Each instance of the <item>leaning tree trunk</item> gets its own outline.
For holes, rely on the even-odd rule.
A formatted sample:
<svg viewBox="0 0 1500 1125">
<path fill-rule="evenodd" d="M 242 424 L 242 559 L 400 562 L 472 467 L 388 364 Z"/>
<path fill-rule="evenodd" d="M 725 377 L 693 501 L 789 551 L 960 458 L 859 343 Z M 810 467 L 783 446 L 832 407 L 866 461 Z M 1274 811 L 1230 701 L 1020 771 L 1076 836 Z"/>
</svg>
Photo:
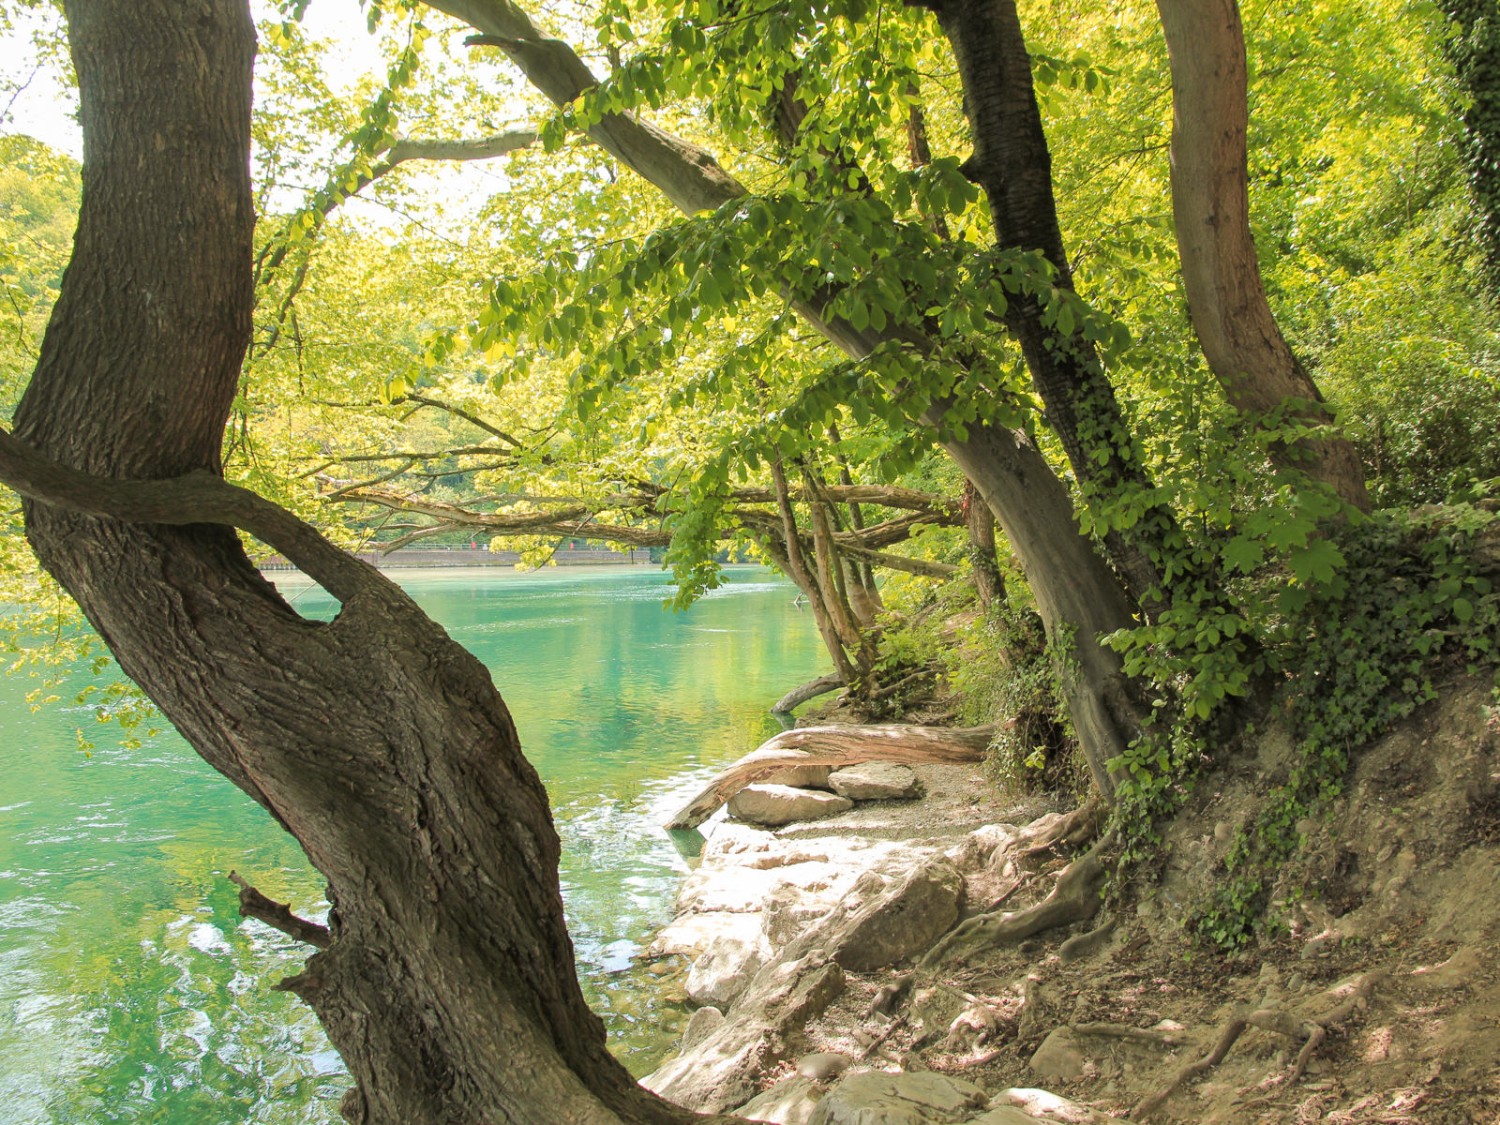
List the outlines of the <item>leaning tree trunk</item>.
<svg viewBox="0 0 1500 1125">
<path fill-rule="evenodd" d="M 934 11 L 958 63 L 975 148 L 963 171 L 984 190 L 995 225 L 996 243 L 1000 249 L 1040 253 L 1052 267 L 1052 286 L 1068 294 L 1073 290 L 1072 274 L 1058 219 L 1048 148 L 1015 0 L 923 0 Z M 1046 309 L 1035 295 L 1023 292 L 1011 297 L 1003 320 L 1021 349 L 1050 426 L 1057 435 L 1078 480 L 1105 502 L 1126 492 L 1150 493 L 1151 485 L 1126 418 L 1095 347 L 1079 322 L 1069 332 L 1047 322 Z M 1109 530 L 1104 538 L 1109 554 L 1138 601 L 1154 612 L 1171 543 L 1179 538 L 1174 514 L 1160 502 L 1150 503 L 1128 530 Z"/>
<path fill-rule="evenodd" d="M 965 438 L 945 440 L 943 446 L 991 507 L 1030 584 L 1055 651 L 1067 668 L 1064 685 L 1076 732 L 1096 783 L 1107 797 L 1113 790 L 1106 766 L 1138 732 L 1140 710 L 1127 699 L 1120 658 L 1098 642 L 1101 635 L 1134 625 L 1134 608 L 1115 575 L 1077 526 L 1069 492 L 1026 435 L 981 423 L 969 425 Z M 671 135 L 633 114 L 608 114 L 589 128 L 588 137 L 660 190 L 679 209 L 690 215 L 716 209 L 746 192 L 706 151 Z M 481 34 L 471 41 L 499 48 L 519 67 L 533 86 L 558 105 L 566 105 L 598 82 L 566 42 L 543 35 L 513 0 L 425 0 L 428 5 L 473 25 Z M 797 314 L 851 357 L 863 357 L 895 337 L 823 317 L 820 307 L 796 301 Z M 935 407 L 919 421 L 940 429 L 944 410 Z"/>
<path fill-rule="evenodd" d="M 1284 338 L 1268 304 L 1249 221 L 1247 165 L 1248 94 L 1245 43 L 1237 0 L 1156 0 L 1170 55 L 1174 103 L 1171 183 L 1176 231 L 1190 316 L 1208 364 L 1235 408 L 1258 416 L 1285 409 L 1288 420 L 1314 426 L 1319 433 L 1273 451 L 1280 463 L 1302 470 L 1363 511 L 1370 508 L 1362 466 L 1355 446 L 1335 430 L 1320 391 Z"/>
<path fill-rule="evenodd" d="M 252 214 L 248 162 L 253 29 L 244 0 L 71 0 L 65 5 L 81 96 L 85 148 L 83 201 L 76 244 L 33 380 L 16 414 L 16 436 L 47 459 L 35 473 L 16 468 L 27 446 L 5 439 L 0 476 L 27 494 L 27 532 L 43 565 L 70 591 L 121 662 L 200 753 L 295 835 L 328 882 L 333 911 L 305 970 L 286 984 L 316 1010 L 357 1083 L 344 1104 L 352 1121 L 408 1125 L 467 1122 L 681 1122 L 694 1116 L 641 1091 L 606 1051 L 601 1023 L 587 1010 L 577 985 L 556 875 L 558 844 L 540 779 L 521 754 L 512 722 L 485 669 L 378 573 L 350 560 L 283 512 L 218 480 L 220 443 L 250 331 Z M 227 523 L 259 528 L 343 603 L 337 619 L 325 624 L 301 619 L 255 571 Z M 136 493 L 174 497 L 184 505 L 118 506 Z M 157 522 L 123 522 L 100 515 L 111 511 Z"/>
</svg>

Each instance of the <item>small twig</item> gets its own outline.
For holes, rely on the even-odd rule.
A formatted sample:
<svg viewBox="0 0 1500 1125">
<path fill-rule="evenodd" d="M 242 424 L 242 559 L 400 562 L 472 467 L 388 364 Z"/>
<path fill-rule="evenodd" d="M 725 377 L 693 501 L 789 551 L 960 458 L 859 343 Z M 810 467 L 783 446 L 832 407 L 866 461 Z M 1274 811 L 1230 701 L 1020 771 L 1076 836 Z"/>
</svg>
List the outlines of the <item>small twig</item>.
<svg viewBox="0 0 1500 1125">
<path fill-rule="evenodd" d="M 288 904 L 279 903 L 267 897 L 236 872 L 232 870 L 227 877 L 239 887 L 239 908 L 242 916 L 257 919 L 298 940 L 326 950 L 332 943 L 332 935 L 327 927 L 292 914 Z"/>
</svg>

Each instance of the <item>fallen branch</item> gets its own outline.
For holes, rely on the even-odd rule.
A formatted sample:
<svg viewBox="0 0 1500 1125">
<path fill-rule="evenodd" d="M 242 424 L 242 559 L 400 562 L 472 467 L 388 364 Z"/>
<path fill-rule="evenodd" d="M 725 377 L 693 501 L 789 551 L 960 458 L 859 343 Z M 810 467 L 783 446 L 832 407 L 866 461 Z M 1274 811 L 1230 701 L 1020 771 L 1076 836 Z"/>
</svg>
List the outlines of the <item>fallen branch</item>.
<svg viewBox="0 0 1500 1125">
<path fill-rule="evenodd" d="M 239 887 L 239 908 L 242 916 L 259 920 L 297 940 L 325 950 L 333 943 L 329 928 L 292 914 L 288 904 L 276 902 L 266 896 L 235 871 L 231 871 L 227 877 Z"/>
<path fill-rule="evenodd" d="M 719 774 L 664 825 L 671 831 L 698 827 L 740 790 L 785 769 L 800 766 L 845 766 L 870 761 L 884 761 L 904 763 L 965 764 L 981 761 L 994 727 L 944 728 L 893 725 L 879 726 L 850 726 L 807 727 L 781 732 Z"/>
</svg>

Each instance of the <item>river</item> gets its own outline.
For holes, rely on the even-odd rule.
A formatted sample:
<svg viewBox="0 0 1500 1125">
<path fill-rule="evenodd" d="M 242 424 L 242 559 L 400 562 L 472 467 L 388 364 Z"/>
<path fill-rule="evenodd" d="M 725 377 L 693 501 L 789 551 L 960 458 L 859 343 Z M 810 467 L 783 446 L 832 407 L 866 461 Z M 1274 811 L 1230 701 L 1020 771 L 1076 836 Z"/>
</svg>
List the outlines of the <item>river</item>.
<svg viewBox="0 0 1500 1125">
<path fill-rule="evenodd" d="M 98 726 L 90 754 L 79 748 L 77 730 L 96 726 L 89 710 L 57 704 L 34 713 L 24 701 L 28 680 L 0 678 L 0 1120 L 8 1125 L 142 1123 L 161 1125 L 333 1125 L 347 1080 L 308 1010 L 270 986 L 295 970 L 306 950 L 259 923 L 240 920 L 231 868 L 304 914 L 325 908 L 318 879 L 294 845 L 263 811 L 202 763 L 174 733 L 163 733 L 130 750 Z M 731 568 L 727 585 L 682 614 L 662 608 L 673 587 L 655 569 L 558 569 L 533 573 L 421 570 L 391 572 L 422 605 L 490 668 L 550 794 L 563 845 L 563 890 L 584 989 L 607 1023 L 613 1048 L 638 1075 L 652 1068 L 686 1015 L 635 957 L 654 928 L 668 919 L 674 890 L 688 863 L 658 824 L 707 777 L 778 729 L 766 708 L 781 692 L 825 670 L 812 620 L 793 606 L 794 588 L 755 568 Z M 289 575 L 275 575 L 287 596 L 308 616 L 330 616 L 334 607 L 322 592 Z"/>
</svg>

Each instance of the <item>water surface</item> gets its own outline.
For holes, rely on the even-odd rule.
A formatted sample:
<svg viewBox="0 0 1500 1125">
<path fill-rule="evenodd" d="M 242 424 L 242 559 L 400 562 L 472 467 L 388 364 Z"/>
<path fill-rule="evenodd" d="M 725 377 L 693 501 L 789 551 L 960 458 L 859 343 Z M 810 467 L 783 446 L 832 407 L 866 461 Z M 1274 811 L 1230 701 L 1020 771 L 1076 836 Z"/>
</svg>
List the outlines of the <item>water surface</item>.
<svg viewBox="0 0 1500 1125">
<path fill-rule="evenodd" d="M 78 750 L 77 728 L 94 724 L 88 709 L 54 706 L 33 714 L 24 702 L 28 681 L 0 679 L 0 1122 L 18 1125 L 104 1123 L 332 1125 L 345 1082 L 339 1061 L 305 1007 L 269 986 L 297 969 L 305 949 L 262 924 L 239 919 L 231 868 L 304 914 L 323 907 L 319 877 L 270 818 L 169 733 L 127 750 L 98 727 L 91 757 Z M 791 604 L 795 590 L 758 569 L 733 570 L 729 584 L 683 614 L 661 608 L 672 587 L 656 570 L 511 571 L 394 571 L 425 609 L 489 666 L 551 797 L 563 845 L 562 884 L 585 990 L 606 1021 L 614 1048 L 638 1074 L 651 1068 L 682 1014 L 635 958 L 654 927 L 664 922 L 686 862 L 658 825 L 710 775 L 777 729 L 766 708 L 780 693 L 824 670 L 813 622 Z M 322 592 L 291 576 L 276 575 L 288 597 L 308 616 L 329 616 L 335 608 Z"/>
</svg>

